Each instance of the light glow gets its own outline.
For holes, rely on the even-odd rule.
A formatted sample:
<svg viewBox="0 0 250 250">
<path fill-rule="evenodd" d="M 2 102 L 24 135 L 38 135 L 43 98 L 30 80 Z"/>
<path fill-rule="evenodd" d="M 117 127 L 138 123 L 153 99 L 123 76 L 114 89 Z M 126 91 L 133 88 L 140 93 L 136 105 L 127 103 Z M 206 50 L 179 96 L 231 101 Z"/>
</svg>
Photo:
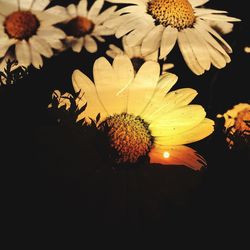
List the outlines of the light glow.
<svg viewBox="0 0 250 250">
<path fill-rule="evenodd" d="M 166 151 L 163 153 L 163 157 L 167 159 L 168 158 L 170 157 L 170 153 Z"/>
</svg>

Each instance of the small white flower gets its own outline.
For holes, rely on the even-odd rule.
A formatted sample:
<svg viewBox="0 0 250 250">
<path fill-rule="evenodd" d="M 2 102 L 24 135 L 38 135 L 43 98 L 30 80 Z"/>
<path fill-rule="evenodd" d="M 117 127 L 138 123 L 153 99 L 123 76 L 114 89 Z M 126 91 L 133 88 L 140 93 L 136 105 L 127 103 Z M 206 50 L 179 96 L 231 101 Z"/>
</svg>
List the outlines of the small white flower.
<svg viewBox="0 0 250 250">
<path fill-rule="evenodd" d="M 66 42 L 66 46 L 72 47 L 73 51 L 80 52 L 84 47 L 88 52 L 93 53 L 97 51 L 97 44 L 94 38 L 101 42 L 105 41 L 103 37 L 104 36 L 114 35 L 114 30 L 103 26 L 103 22 L 115 16 L 116 5 L 111 7 L 102 12 L 100 12 L 104 4 L 104 0 L 96 0 L 89 10 L 87 10 L 88 0 L 81 0 L 78 5 L 70 4 L 67 8 L 68 18 L 65 24 L 65 30 L 67 34 Z"/>
<path fill-rule="evenodd" d="M 65 35 L 63 31 L 53 26 L 55 24 L 63 21 L 67 18 L 65 8 L 59 6 L 55 6 L 45 10 L 50 2 L 49 0 L 0 0 L 0 58 L 4 57 L 9 49 L 14 45 L 15 51 L 14 55 L 17 60 L 19 65 L 26 66 L 32 65 L 37 68 L 42 67 L 43 63 L 42 56 L 49 58 L 53 55 L 53 49 L 60 49 L 62 45 L 61 39 L 65 38 Z"/>
<path fill-rule="evenodd" d="M 214 28 L 215 23 L 211 26 L 211 21 L 224 25 L 225 30 L 225 23 L 240 21 L 239 19 L 224 15 L 226 11 L 216 10 L 196 7 L 205 4 L 209 0 L 107 0 L 113 3 L 133 4 L 116 11 L 121 15 L 106 22 L 104 25 L 111 28 L 116 28 L 116 37 L 119 38 L 125 35 L 127 44 L 131 47 L 136 46 L 141 44 L 141 52 L 143 56 L 150 54 L 160 48 L 160 59 L 165 58 L 172 50 L 177 42 L 181 52 L 187 65 L 195 74 L 200 75 L 210 68 L 211 64 L 220 69 L 224 67 L 231 60 L 228 54 L 232 52 L 230 45 L 226 42 Z"/>
<path fill-rule="evenodd" d="M 157 50 L 151 54 L 144 56 L 142 55 L 141 50 L 141 46 L 139 46 L 129 47 L 126 42 L 126 37 L 124 37 L 123 36 L 122 41 L 123 50 L 116 46 L 117 45 L 111 44 L 109 46 L 109 50 L 106 51 L 106 54 L 112 58 L 114 59 L 117 55 L 127 55 L 131 60 L 136 71 L 137 71 L 140 66 L 145 62 L 148 61 L 152 61 L 157 62 L 158 60 L 158 50 Z M 162 72 L 165 72 L 170 69 L 174 67 L 174 65 L 170 63 L 164 63 L 162 66 Z"/>
</svg>

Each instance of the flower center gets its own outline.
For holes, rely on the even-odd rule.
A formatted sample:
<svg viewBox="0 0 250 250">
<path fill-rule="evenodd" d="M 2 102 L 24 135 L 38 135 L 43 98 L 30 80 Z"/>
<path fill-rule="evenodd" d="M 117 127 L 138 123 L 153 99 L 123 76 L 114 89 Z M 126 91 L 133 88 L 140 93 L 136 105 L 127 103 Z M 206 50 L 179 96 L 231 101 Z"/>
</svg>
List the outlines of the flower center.
<svg viewBox="0 0 250 250">
<path fill-rule="evenodd" d="M 90 33 L 93 31 L 94 27 L 94 23 L 90 20 L 84 17 L 82 17 L 78 16 L 67 23 L 66 32 L 69 35 L 71 35 L 78 38 Z"/>
<path fill-rule="evenodd" d="M 9 37 L 21 40 L 26 38 L 26 40 L 35 34 L 40 24 L 39 21 L 35 15 L 28 11 L 16 11 L 6 17 L 4 24 L 5 30 Z"/>
<path fill-rule="evenodd" d="M 150 150 L 153 144 L 153 138 L 148 128 L 149 125 L 142 119 L 138 116 L 131 115 L 126 113 L 122 113 L 122 114 L 110 116 L 105 121 L 101 123 L 99 128 L 108 139 L 109 149 L 111 149 L 110 153 L 111 158 L 115 160 L 116 163 L 134 163 L 138 161 L 142 157 L 146 156 Z"/>
<path fill-rule="evenodd" d="M 235 129 L 238 131 L 240 131 L 244 133 L 245 134 L 250 134 L 250 126 L 249 128 L 250 120 L 250 110 L 246 108 L 246 109 L 243 110 L 238 113 L 235 123 Z"/>
<path fill-rule="evenodd" d="M 179 30 L 184 29 L 188 27 L 191 27 L 195 21 L 195 17 L 193 9 L 191 5 L 188 0 L 151 0 L 148 4 L 148 12 L 161 24 L 166 27 L 169 25 Z"/>
</svg>

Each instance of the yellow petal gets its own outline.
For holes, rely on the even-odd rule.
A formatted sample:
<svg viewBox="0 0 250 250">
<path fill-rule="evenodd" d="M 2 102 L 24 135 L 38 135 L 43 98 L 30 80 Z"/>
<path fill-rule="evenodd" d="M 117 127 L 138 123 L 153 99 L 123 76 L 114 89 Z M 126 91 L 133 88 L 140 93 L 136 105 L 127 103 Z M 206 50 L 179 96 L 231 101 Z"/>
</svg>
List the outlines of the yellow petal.
<svg viewBox="0 0 250 250">
<path fill-rule="evenodd" d="M 151 99 L 155 90 L 158 80 L 159 80 L 160 68 L 159 64 L 155 62 L 150 61 L 146 61 L 141 67 L 137 73 L 134 80 L 130 86 L 129 88 L 128 107 L 128 113 L 136 115 L 140 115 L 143 111 L 143 110 L 149 102 Z"/>
<path fill-rule="evenodd" d="M 201 123 L 194 127 L 179 134 L 174 134 L 174 133 L 164 136 L 160 136 L 155 138 L 155 143 L 161 145 L 179 145 L 191 143 L 201 140 L 210 135 L 214 130 L 214 123 L 212 120 L 205 118 Z"/>
</svg>

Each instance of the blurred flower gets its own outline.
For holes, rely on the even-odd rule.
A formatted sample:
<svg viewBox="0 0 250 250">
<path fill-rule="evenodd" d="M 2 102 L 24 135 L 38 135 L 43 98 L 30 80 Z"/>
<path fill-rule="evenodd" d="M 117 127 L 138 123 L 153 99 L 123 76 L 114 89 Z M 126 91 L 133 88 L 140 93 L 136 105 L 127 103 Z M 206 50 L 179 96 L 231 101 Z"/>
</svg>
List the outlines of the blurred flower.
<svg viewBox="0 0 250 250">
<path fill-rule="evenodd" d="M 15 47 L 15 57 L 20 65 L 25 66 L 33 65 L 34 67 L 39 68 L 43 66 L 43 60 L 41 56 L 44 56 L 48 58 L 52 57 L 53 53 L 52 48 L 57 49 L 61 48 L 62 44 L 60 40 L 66 36 L 63 31 L 53 26 L 55 24 L 65 20 L 66 17 L 64 8 L 60 6 L 55 6 L 51 8 L 44 10 L 50 2 L 49 0 L 0 0 L 0 58 L 5 57 L 7 51 L 13 44 Z"/>
<path fill-rule="evenodd" d="M 229 144 L 229 146 L 231 149 L 235 142 L 234 139 L 239 139 L 236 137 L 242 137 L 243 140 L 245 136 L 249 138 L 250 134 L 250 104 L 248 103 L 239 103 L 222 115 L 218 113 L 217 117 L 220 118 L 224 117 L 225 121 L 224 128 L 225 126 L 225 131 L 227 135 L 227 141 Z"/>
<path fill-rule="evenodd" d="M 103 26 L 103 22 L 114 16 L 116 8 L 116 6 L 112 6 L 101 13 L 100 12 L 104 4 L 104 0 L 96 0 L 89 10 L 87 10 L 88 0 L 81 0 L 78 5 L 70 4 L 67 8 L 68 18 L 65 24 L 65 31 L 67 34 L 66 42 L 66 46 L 70 46 L 76 52 L 80 52 L 84 46 L 88 52 L 93 53 L 97 51 L 97 44 L 94 38 L 95 38 L 101 42 L 105 41 L 102 36 L 114 35 L 114 30 Z"/>
<path fill-rule="evenodd" d="M 200 75 L 210 68 L 211 64 L 220 69 L 230 62 L 230 58 L 228 54 L 232 52 L 230 45 L 224 40 L 214 28 L 215 23 L 224 24 L 227 22 L 235 22 L 241 20 L 224 15 L 225 11 L 202 8 L 196 8 L 209 1 L 207 0 L 107 0 L 113 3 L 134 4 L 123 8 L 116 12 L 121 15 L 108 21 L 103 24 L 110 28 L 116 28 L 116 37 L 119 38 L 127 34 L 126 39 L 126 43 L 131 47 L 136 46 L 141 44 L 141 51 L 142 55 L 147 55 L 160 48 L 160 54 L 159 58 L 162 59 L 169 54 L 177 42 L 187 65 L 195 74 Z M 209 21 L 214 21 L 212 28 Z"/>
<path fill-rule="evenodd" d="M 98 130 L 103 137 L 106 138 L 105 143 L 98 143 L 101 145 L 107 145 L 110 153 L 109 157 L 117 163 L 134 163 L 145 157 L 149 156 L 151 163 L 155 163 L 177 165 L 184 165 L 196 170 L 200 170 L 200 168 L 206 164 L 204 159 L 192 149 L 183 145 L 203 139 L 212 133 L 214 122 L 206 118 L 206 113 L 201 105 L 189 105 L 198 93 L 194 90 L 189 88 L 184 88 L 169 92 L 177 80 L 177 76 L 170 73 L 166 73 L 160 77 L 160 67 L 158 63 L 152 61 L 148 61 L 144 63 L 136 74 L 135 74 L 131 60 L 125 55 L 115 57 L 112 65 L 103 57 L 96 60 L 93 67 L 94 83 L 85 75 L 78 70 L 74 71 L 72 77 L 74 90 L 82 96 L 78 103 L 88 104 L 85 111 L 80 114 L 78 119 L 84 118 L 87 123 L 96 122 Z"/>
<path fill-rule="evenodd" d="M 250 53 L 250 47 L 245 47 L 244 50 L 246 53 Z"/>
<path fill-rule="evenodd" d="M 123 37 L 122 40 L 123 50 L 116 46 L 112 44 L 109 45 L 109 50 L 106 51 L 106 54 L 112 58 L 114 59 L 117 55 L 127 55 L 131 60 L 134 67 L 135 71 L 138 71 L 142 64 L 147 61 L 153 61 L 157 62 L 158 60 L 158 50 L 157 50 L 151 54 L 144 56 L 141 53 L 141 46 L 139 46 L 129 47 L 126 42 L 126 37 Z M 174 67 L 174 65 L 169 63 L 164 63 L 162 67 L 162 71 L 165 72 L 170 69 Z"/>
</svg>

